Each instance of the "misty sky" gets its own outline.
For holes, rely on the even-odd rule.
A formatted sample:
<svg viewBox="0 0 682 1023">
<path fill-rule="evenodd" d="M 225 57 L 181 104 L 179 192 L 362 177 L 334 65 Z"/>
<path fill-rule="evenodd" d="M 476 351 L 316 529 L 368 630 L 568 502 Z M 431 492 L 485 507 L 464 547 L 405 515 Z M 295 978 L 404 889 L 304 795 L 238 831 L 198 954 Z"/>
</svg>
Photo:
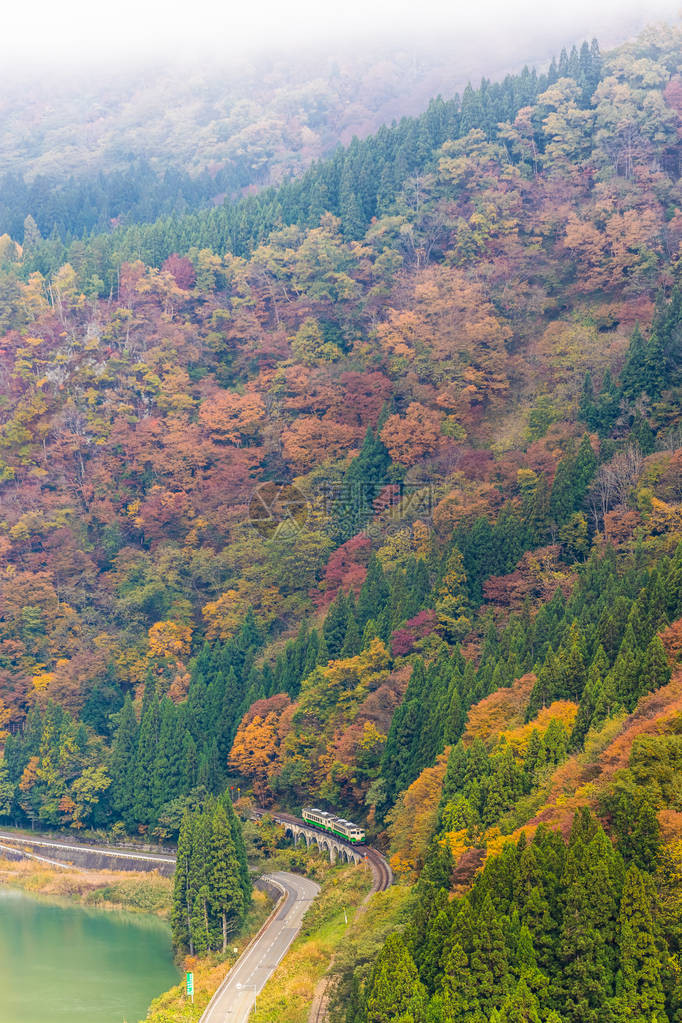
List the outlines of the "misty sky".
<svg viewBox="0 0 682 1023">
<path fill-rule="evenodd" d="M 91 0 L 40 0 L 34 3 L 6 0 L 0 25 L 0 52 L 5 70 L 9 64 L 33 69 L 50 64 L 69 68 L 157 56 L 180 58 L 205 50 L 220 54 L 247 54 L 274 46 L 290 49 L 307 44 L 334 45 L 345 39 L 376 37 L 386 33 L 411 36 L 442 35 L 474 41 L 489 34 L 506 35 L 532 46 L 536 41 L 598 36 L 606 43 L 618 40 L 621 25 L 629 29 L 655 19 L 678 20 L 682 0 L 572 0 L 556 9 L 544 0 L 365 0 L 346 0 L 342 3 L 293 0 L 114 0 L 108 3 Z"/>
</svg>

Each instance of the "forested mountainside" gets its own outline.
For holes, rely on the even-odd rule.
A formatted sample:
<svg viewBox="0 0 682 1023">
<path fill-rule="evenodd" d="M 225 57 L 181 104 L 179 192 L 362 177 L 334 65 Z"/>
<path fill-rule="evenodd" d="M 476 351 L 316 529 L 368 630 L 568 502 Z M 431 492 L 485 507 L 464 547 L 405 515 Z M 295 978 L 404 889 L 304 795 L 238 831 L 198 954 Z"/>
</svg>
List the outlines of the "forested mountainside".
<svg viewBox="0 0 682 1023">
<path fill-rule="evenodd" d="M 518 112 L 566 75 L 576 84 L 581 108 L 588 104 L 601 75 L 601 59 L 597 45 L 584 43 L 580 50 L 564 51 L 542 76 L 528 69 L 493 84 L 485 78 L 477 90 L 468 85 L 461 95 L 447 101 L 438 96 L 419 117 L 405 117 L 391 127 L 382 126 L 376 135 L 359 142 L 356 136 L 346 149 L 337 149 L 331 159 L 316 163 L 301 177 L 207 211 L 162 217 L 152 225 L 121 226 L 86 243 L 53 237 L 45 242 L 32 217 L 23 226 L 23 253 L 27 270 L 36 269 L 43 274 L 55 272 L 66 261 L 79 270 L 79 282 L 86 294 L 103 297 L 111 294 L 122 260 L 138 259 L 158 267 L 167 257 L 203 248 L 245 257 L 251 255 L 257 245 L 268 240 L 275 228 L 294 225 L 304 228 L 319 227 L 322 215 L 329 212 L 340 218 L 339 230 L 345 240 L 362 240 L 371 222 L 384 215 L 422 206 L 420 176 L 433 169 L 442 145 L 478 129 L 489 139 L 497 139 L 499 124 L 514 121 Z M 413 240 L 413 247 L 427 249 L 427 257 L 440 235 L 425 225 L 425 236 Z M 16 209 L 25 209 L 20 200 Z"/>
<path fill-rule="evenodd" d="M 445 101 L 316 165 L 298 181 L 229 207 L 70 243 L 1 239 L 0 592 L 0 813 L 15 822 L 176 836 L 187 803 L 238 786 L 264 804 L 295 808 L 310 800 L 345 812 L 388 848 L 400 878 L 417 882 L 415 908 L 404 932 L 342 980 L 338 995 L 349 1023 L 438 1020 L 673 1021 L 680 1018 L 682 640 L 682 323 L 680 145 L 682 34 L 661 28 L 603 56 L 595 43 L 557 61 L 546 76 L 528 72 Z"/>
<path fill-rule="evenodd" d="M 422 111 L 434 95 L 451 96 L 463 90 L 472 71 L 461 42 L 394 44 L 385 41 L 379 46 L 368 42 L 351 50 L 338 43 L 335 53 L 300 53 L 294 65 L 283 55 L 236 59 L 228 55 L 182 66 L 151 65 L 114 74 L 103 71 L 63 78 L 47 74 L 37 81 L 14 77 L 3 82 L 3 99 L 0 105 L 0 155 L 4 173 L 0 183 L 0 230 L 21 242 L 26 232 L 29 245 L 36 234 L 68 240 L 123 224 L 146 222 L 214 205 L 300 174 L 312 163 L 357 136 L 363 138 L 384 124 Z M 509 65 L 496 44 L 485 54 L 489 73 Z M 519 68 L 532 53 L 513 62 Z"/>
</svg>

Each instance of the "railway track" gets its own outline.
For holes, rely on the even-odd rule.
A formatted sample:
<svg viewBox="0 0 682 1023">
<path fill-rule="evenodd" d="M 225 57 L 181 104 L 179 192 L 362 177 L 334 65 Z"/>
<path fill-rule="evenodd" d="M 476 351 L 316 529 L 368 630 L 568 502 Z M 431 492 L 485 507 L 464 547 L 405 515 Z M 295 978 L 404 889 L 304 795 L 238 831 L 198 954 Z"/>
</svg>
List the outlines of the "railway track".
<svg viewBox="0 0 682 1023">
<path fill-rule="evenodd" d="M 355 845 L 338 837 L 334 836 L 337 843 L 357 853 L 363 853 L 366 860 L 372 870 L 374 877 L 372 892 L 381 892 L 389 888 L 393 882 L 393 874 L 390 866 L 382 854 L 370 846 L 362 845 Z M 316 830 L 303 820 L 292 815 L 282 812 L 273 812 L 258 808 L 252 811 L 254 817 L 259 818 L 267 814 L 280 823 L 294 824 L 315 834 Z"/>
<path fill-rule="evenodd" d="M 384 857 L 376 850 L 369 846 L 355 847 L 356 851 L 363 850 L 367 861 L 373 872 L 374 882 L 371 890 L 363 901 L 360 912 L 365 910 L 368 901 L 372 894 L 386 890 L 393 884 L 393 874 L 390 866 Z M 330 997 L 334 980 L 333 971 L 334 960 L 332 959 L 326 975 L 318 984 L 308 1017 L 307 1023 L 327 1023 Z M 301 823 L 298 819 L 286 814 L 273 814 L 274 819 L 281 818 L 291 822 Z"/>
<path fill-rule="evenodd" d="M 324 1023 L 327 1019 L 329 997 L 332 977 L 324 977 L 321 983 L 321 987 L 316 993 L 316 997 L 311 1008 L 308 1018 L 307 1023 Z"/>
<path fill-rule="evenodd" d="M 393 884 L 393 873 L 391 867 L 383 856 L 371 847 L 367 847 L 367 859 L 371 866 L 375 876 L 375 880 L 374 891 L 380 892 L 388 889 Z"/>
</svg>

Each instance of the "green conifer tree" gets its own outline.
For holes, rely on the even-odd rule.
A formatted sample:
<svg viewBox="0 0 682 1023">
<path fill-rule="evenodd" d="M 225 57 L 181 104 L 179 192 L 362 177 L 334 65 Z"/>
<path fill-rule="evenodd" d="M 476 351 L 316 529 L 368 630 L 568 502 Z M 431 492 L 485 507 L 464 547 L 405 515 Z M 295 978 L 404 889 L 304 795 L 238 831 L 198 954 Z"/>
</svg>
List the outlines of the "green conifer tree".
<svg viewBox="0 0 682 1023">
<path fill-rule="evenodd" d="M 185 730 L 183 738 L 182 773 L 183 777 L 182 786 L 183 791 L 188 793 L 198 784 L 198 753 L 196 743 L 192 735 L 189 730 Z"/>
<path fill-rule="evenodd" d="M 632 786 L 632 784 L 625 781 L 614 786 L 615 791 L 606 797 L 604 801 L 605 808 L 611 817 L 616 837 L 616 847 L 627 863 L 633 863 L 641 869 L 650 871 L 656 868 L 662 853 L 662 841 L 656 808 L 647 790 Z"/>
<path fill-rule="evenodd" d="M 592 838 L 587 838 L 594 825 L 583 815 L 574 827 L 564 873 L 566 889 L 560 948 L 563 971 L 555 982 L 560 983 L 564 1014 L 569 1023 L 600 1023 L 602 1008 L 613 995 L 616 965 L 615 956 L 618 908 L 622 884 L 622 863 L 602 829 L 598 827 Z"/>
<path fill-rule="evenodd" d="M 668 570 L 664 590 L 666 597 L 666 606 L 669 620 L 674 622 L 682 613 L 682 543 L 679 543 L 676 549 Z"/>
<path fill-rule="evenodd" d="M 616 984 L 617 995 L 632 1020 L 665 1020 L 665 1001 L 663 989 L 661 956 L 657 943 L 649 896 L 646 890 L 643 877 L 637 867 L 633 865 L 626 876 L 620 907 L 618 945 L 619 955 L 618 959 L 619 969 Z"/>
<path fill-rule="evenodd" d="M 634 702 L 633 707 L 639 697 L 649 692 L 654 692 L 670 682 L 671 670 L 665 649 L 659 636 L 655 635 L 647 646 L 641 661 L 638 689 L 633 696 Z"/>
<path fill-rule="evenodd" d="M 420 977 L 428 992 L 433 993 L 436 989 L 441 978 L 441 961 L 443 950 L 448 941 L 451 932 L 452 916 L 449 906 L 447 892 L 442 888 L 436 897 L 441 908 L 438 912 L 432 913 L 424 942 L 419 949 L 419 954 L 416 960 Z"/>
<path fill-rule="evenodd" d="M 600 644 L 588 670 L 586 683 L 581 698 L 570 740 L 570 749 L 576 749 L 581 748 L 593 720 L 603 692 L 605 675 L 608 671 L 608 660 L 602 646 Z"/>
<path fill-rule="evenodd" d="M 208 850 L 207 877 L 211 909 L 220 920 L 220 934 L 222 941 L 222 952 L 226 953 L 228 936 L 238 926 L 243 917 L 245 906 L 240 874 L 240 866 L 232 836 L 232 832 L 223 803 L 219 801 L 211 812 L 210 831 Z"/>
<path fill-rule="evenodd" d="M 480 1008 L 476 995 L 474 980 L 470 970 L 468 958 L 460 942 L 456 940 L 450 948 L 444 960 L 442 1001 L 443 1021 L 450 1023 L 462 1023 L 475 1017 Z"/>
<path fill-rule="evenodd" d="M 230 827 L 232 839 L 237 860 L 244 905 L 248 906 L 251 900 L 252 890 L 251 875 L 249 869 L 246 850 L 241 823 L 235 812 L 229 793 L 226 789 L 221 798 Z"/>
<path fill-rule="evenodd" d="M 193 826 L 188 875 L 189 886 L 190 926 L 191 937 L 194 947 L 198 953 L 206 952 L 210 947 L 210 933 L 209 910 L 210 896 L 207 875 L 210 828 L 208 813 L 198 809 Z"/>
<path fill-rule="evenodd" d="M 378 619 L 386 604 L 389 596 L 389 587 L 381 563 L 373 554 L 368 563 L 367 574 L 361 589 L 357 605 L 356 614 L 359 628 L 364 629 L 370 619 Z"/>
<path fill-rule="evenodd" d="M 596 472 L 598 463 L 589 435 L 585 434 L 580 443 L 575 461 L 573 475 L 573 499 L 574 507 L 577 511 L 583 504 L 589 486 Z"/>
<path fill-rule="evenodd" d="M 134 826 L 133 800 L 135 773 L 135 763 L 137 751 L 139 729 L 130 693 L 127 693 L 119 718 L 119 723 L 114 740 L 111 765 L 111 804 L 114 817 L 124 821 L 129 832 Z"/>
<path fill-rule="evenodd" d="M 325 667 L 327 666 L 331 658 L 323 630 L 319 638 L 319 644 L 317 658 L 317 665 Z"/>
<path fill-rule="evenodd" d="M 599 416 L 595 398 L 593 382 L 589 370 L 585 376 L 582 389 L 579 407 L 580 419 L 591 429 L 596 431 L 599 427 Z"/>
<path fill-rule="evenodd" d="M 348 624 L 347 602 L 343 591 L 339 590 L 337 597 L 331 604 L 324 621 L 323 632 L 330 659 L 336 659 L 340 656 L 345 638 Z"/>
<path fill-rule="evenodd" d="M 194 955 L 194 944 L 192 938 L 192 908 L 191 857 L 194 838 L 194 816 L 186 810 L 179 832 L 174 879 L 173 901 L 171 919 L 171 924 L 174 948 L 179 951 L 187 951 Z"/>
<path fill-rule="evenodd" d="M 341 658 L 347 658 L 353 657 L 360 653 L 362 646 L 362 640 L 357 623 L 353 605 L 348 611 L 348 621 L 346 633 L 341 651 Z"/>
<path fill-rule="evenodd" d="M 424 1023 L 426 1013 L 427 999 L 424 987 L 419 979 L 415 964 L 400 935 L 394 932 L 387 939 L 378 957 L 370 978 L 365 1006 L 365 1023 L 394 1023 L 406 1014 L 416 1023 Z"/>
<path fill-rule="evenodd" d="M 362 447 L 357 457 L 353 459 L 345 473 L 340 494 L 335 507 L 335 514 L 338 524 L 340 539 L 347 540 L 354 536 L 362 529 L 373 514 L 373 503 L 386 479 L 390 458 L 387 450 L 379 436 L 368 426 Z"/>
<path fill-rule="evenodd" d="M 552 521 L 558 526 L 562 525 L 568 519 L 575 508 L 574 493 L 575 455 L 569 450 L 558 464 L 551 490 L 549 502 L 549 514 Z"/>
<path fill-rule="evenodd" d="M 509 988 L 510 976 L 508 953 L 500 920 L 495 909 L 489 893 L 484 900 L 480 911 L 469 957 L 469 966 L 478 1001 L 483 1012 L 489 1014 L 502 1003 Z"/>
<path fill-rule="evenodd" d="M 177 715 L 175 707 L 169 698 L 165 697 L 161 703 L 160 714 L 159 739 L 153 768 L 152 795 L 154 810 L 156 815 L 164 804 L 176 798 L 182 792 L 182 737 L 177 725 Z"/>
<path fill-rule="evenodd" d="M 521 978 L 512 992 L 506 997 L 499 1010 L 490 1016 L 490 1023 L 545 1023 L 540 1014 L 540 1004 L 538 998 L 530 989 L 525 979 Z"/>
<path fill-rule="evenodd" d="M 646 349 L 643 336 L 640 329 L 637 325 L 631 337 L 624 367 L 621 376 L 621 391 L 624 397 L 631 401 L 638 397 L 646 387 L 647 370 Z"/>
<path fill-rule="evenodd" d="M 141 721 L 134 775 L 134 786 L 132 808 L 132 817 L 137 824 L 149 827 L 154 824 L 156 817 L 154 797 L 154 770 L 157 754 L 159 737 L 160 717 L 158 698 L 154 695 L 147 701 L 147 708 Z"/>
</svg>

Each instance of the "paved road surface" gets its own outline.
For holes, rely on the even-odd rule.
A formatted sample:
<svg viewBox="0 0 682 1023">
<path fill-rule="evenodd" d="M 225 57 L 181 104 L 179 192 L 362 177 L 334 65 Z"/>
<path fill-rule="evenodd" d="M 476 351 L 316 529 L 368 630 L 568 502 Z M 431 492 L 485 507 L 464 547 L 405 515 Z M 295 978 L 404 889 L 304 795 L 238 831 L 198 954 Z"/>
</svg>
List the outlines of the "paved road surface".
<svg viewBox="0 0 682 1023">
<path fill-rule="evenodd" d="M 257 996 L 261 991 L 290 946 L 300 928 L 303 916 L 320 889 L 316 883 L 306 878 L 286 872 L 274 872 L 264 876 L 283 890 L 285 897 L 274 917 L 254 943 L 243 954 L 220 986 L 201 1018 L 200 1023 L 246 1023 Z"/>
</svg>

